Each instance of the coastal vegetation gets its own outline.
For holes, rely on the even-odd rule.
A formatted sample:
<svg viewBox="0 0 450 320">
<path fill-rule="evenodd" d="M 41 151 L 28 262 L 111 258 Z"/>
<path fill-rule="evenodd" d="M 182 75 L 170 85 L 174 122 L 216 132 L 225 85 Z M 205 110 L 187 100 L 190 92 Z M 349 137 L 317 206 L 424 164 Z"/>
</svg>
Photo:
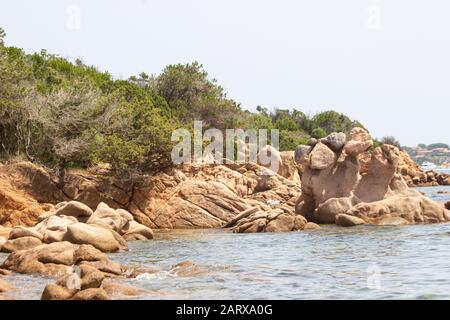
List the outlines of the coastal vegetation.
<svg viewBox="0 0 450 320">
<path fill-rule="evenodd" d="M 142 73 L 126 80 L 116 79 L 109 73 L 100 71 L 78 59 L 73 62 L 45 51 L 29 54 L 18 48 L 4 44 L 5 31 L 0 30 L 0 158 L 17 157 L 58 169 L 62 182 L 66 167 L 87 167 L 96 163 L 109 163 L 113 169 L 141 172 L 156 172 L 170 166 L 170 152 L 172 148 L 171 133 L 176 128 L 192 129 L 192 120 L 203 120 L 205 130 L 212 127 L 220 129 L 233 128 L 280 129 L 280 150 L 294 150 L 297 145 L 306 143 L 310 137 L 322 138 L 333 132 L 347 132 L 353 127 L 362 125 L 343 114 L 331 110 L 310 116 L 294 108 L 275 108 L 271 111 L 259 105 L 254 113 L 244 109 L 239 103 L 228 97 L 223 87 L 210 77 L 199 62 L 167 66 L 159 75 L 149 75 Z"/>
</svg>

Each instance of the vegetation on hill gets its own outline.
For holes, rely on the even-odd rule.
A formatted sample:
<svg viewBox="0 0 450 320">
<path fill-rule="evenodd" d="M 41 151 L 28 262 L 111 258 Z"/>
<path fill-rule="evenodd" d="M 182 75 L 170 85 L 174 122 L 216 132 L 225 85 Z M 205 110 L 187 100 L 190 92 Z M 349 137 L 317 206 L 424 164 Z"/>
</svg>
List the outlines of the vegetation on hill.
<svg viewBox="0 0 450 320">
<path fill-rule="evenodd" d="M 27 55 L 22 49 L 6 46 L 3 41 L 5 34 L 0 28 L 0 157 L 5 158 L 13 156 L 26 158 L 31 161 L 59 168 L 62 179 L 66 167 L 87 167 L 95 163 L 107 162 L 116 170 L 135 170 L 139 172 L 150 172 L 157 171 L 170 165 L 170 153 L 172 149 L 171 134 L 174 129 L 182 127 L 192 129 L 192 120 L 203 120 L 205 129 L 212 127 L 221 129 L 232 128 L 280 129 L 280 150 L 292 150 L 299 144 L 306 143 L 310 137 L 321 138 L 334 131 L 348 132 L 352 127 L 362 125 L 340 113 L 329 111 L 309 116 L 299 110 L 277 109 L 271 112 L 267 108 L 259 107 L 255 113 L 241 108 L 240 104 L 228 97 L 217 81 L 210 78 L 200 63 L 169 65 L 158 75 L 150 76 L 144 73 L 125 80 L 114 79 L 109 73 L 100 71 L 78 60 L 73 63 L 61 57 L 44 51 Z"/>
</svg>

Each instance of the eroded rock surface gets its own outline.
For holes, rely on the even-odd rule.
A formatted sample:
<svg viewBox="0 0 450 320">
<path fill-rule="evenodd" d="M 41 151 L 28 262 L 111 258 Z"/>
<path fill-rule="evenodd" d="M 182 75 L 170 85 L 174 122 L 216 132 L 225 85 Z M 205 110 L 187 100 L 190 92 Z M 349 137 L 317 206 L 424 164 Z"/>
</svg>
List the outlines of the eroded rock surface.
<svg viewBox="0 0 450 320">
<path fill-rule="evenodd" d="M 324 224 L 331 224 L 336 223 L 343 226 L 352 226 L 366 223 L 383 225 L 394 224 L 433 223 L 450 221 L 450 212 L 442 205 L 409 188 L 399 171 L 399 166 L 403 164 L 404 155 L 394 146 L 384 145 L 373 150 L 370 156 L 370 161 L 365 161 L 362 169 L 359 159 L 361 154 L 366 152 L 372 145 L 372 140 L 369 134 L 360 128 L 355 128 L 350 132 L 348 139 L 342 151 L 333 151 L 322 142 L 318 142 L 308 153 L 302 152 L 301 159 L 303 168 L 302 181 L 302 194 L 296 208 L 296 212 L 306 217 L 308 221 Z M 303 151 L 308 148 L 296 148 Z"/>
</svg>

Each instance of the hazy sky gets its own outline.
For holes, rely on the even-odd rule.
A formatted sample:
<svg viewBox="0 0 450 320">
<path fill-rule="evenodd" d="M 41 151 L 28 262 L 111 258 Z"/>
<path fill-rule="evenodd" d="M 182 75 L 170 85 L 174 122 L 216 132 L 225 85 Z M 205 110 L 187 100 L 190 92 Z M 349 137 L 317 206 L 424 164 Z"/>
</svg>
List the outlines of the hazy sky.
<svg viewBox="0 0 450 320">
<path fill-rule="evenodd" d="M 243 107 L 254 110 L 257 105 L 288 108 L 296 107 L 308 113 L 331 109 L 343 112 L 364 123 L 376 137 L 394 135 L 404 144 L 441 142 L 450 143 L 450 2 L 446 0 L 315 0 L 305 1 L 193 0 L 160 1 L 146 0 L 52 0 L 0 0 L 0 24 L 7 32 L 6 44 L 24 48 L 28 52 L 44 49 L 71 59 L 79 58 L 116 76 L 125 78 L 143 71 L 150 74 L 158 73 L 168 64 L 200 61 L 211 75 L 224 86 L 230 97 L 242 103 Z"/>
</svg>

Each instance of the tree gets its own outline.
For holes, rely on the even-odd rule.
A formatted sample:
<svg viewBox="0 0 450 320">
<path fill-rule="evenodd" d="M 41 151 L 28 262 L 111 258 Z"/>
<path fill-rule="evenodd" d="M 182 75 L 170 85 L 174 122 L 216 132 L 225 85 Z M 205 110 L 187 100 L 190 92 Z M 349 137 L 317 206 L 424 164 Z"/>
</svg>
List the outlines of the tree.
<svg viewBox="0 0 450 320">
<path fill-rule="evenodd" d="M 318 114 L 314 116 L 312 120 L 315 127 L 319 127 L 323 129 L 327 134 L 334 132 L 341 132 L 348 133 L 352 128 L 357 127 L 363 127 L 358 121 L 354 121 L 345 115 L 334 111 L 325 111 Z"/>
<path fill-rule="evenodd" d="M 318 139 L 323 138 L 327 136 L 327 134 L 325 130 L 319 127 L 317 128 L 315 128 L 312 132 L 311 136 L 314 138 Z"/>
<path fill-rule="evenodd" d="M 381 143 L 395 146 L 401 150 L 402 150 L 401 144 L 400 143 L 395 137 L 391 136 L 386 136 L 381 139 Z"/>
<path fill-rule="evenodd" d="M 207 72 L 203 70 L 203 66 L 197 62 L 189 64 L 184 64 L 170 65 L 164 69 L 162 73 L 155 78 L 152 89 L 166 100 L 171 109 L 176 110 L 176 115 L 182 119 L 185 123 L 195 120 L 204 120 L 204 127 L 213 127 L 221 129 L 225 129 L 230 120 L 237 116 L 240 111 L 239 105 L 235 102 L 227 98 L 223 88 L 217 84 L 215 79 L 209 80 Z"/>
</svg>

